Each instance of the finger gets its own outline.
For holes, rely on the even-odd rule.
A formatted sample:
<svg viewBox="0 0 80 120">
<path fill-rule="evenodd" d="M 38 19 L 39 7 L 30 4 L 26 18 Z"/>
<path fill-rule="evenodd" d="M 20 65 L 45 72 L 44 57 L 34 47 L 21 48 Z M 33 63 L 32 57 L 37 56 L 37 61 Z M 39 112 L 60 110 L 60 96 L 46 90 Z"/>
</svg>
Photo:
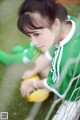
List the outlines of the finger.
<svg viewBox="0 0 80 120">
<path fill-rule="evenodd" d="M 28 76 L 29 75 L 25 74 L 22 76 L 22 79 L 26 79 Z"/>
<path fill-rule="evenodd" d="M 31 93 L 27 90 L 22 90 L 21 93 L 22 97 L 25 97 L 29 95 Z"/>
<path fill-rule="evenodd" d="M 25 97 L 25 93 L 23 89 L 21 88 L 20 87 L 20 92 L 22 97 Z"/>
<path fill-rule="evenodd" d="M 31 88 L 27 91 L 26 96 L 27 96 L 34 90 Z"/>
<path fill-rule="evenodd" d="M 26 75 L 24 73 L 22 77 L 24 79 Z"/>
<path fill-rule="evenodd" d="M 22 75 L 22 79 L 25 79 L 27 77 L 23 76 Z"/>
</svg>

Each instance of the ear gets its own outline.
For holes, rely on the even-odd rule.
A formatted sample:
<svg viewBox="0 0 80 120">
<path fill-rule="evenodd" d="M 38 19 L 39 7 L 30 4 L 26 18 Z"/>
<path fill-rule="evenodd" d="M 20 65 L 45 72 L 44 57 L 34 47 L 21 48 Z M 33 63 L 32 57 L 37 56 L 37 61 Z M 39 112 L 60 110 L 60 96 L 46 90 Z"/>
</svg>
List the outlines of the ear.
<svg viewBox="0 0 80 120">
<path fill-rule="evenodd" d="M 60 27 L 61 23 L 59 19 L 57 18 L 56 18 L 52 26 L 53 30 L 58 30 Z"/>
</svg>

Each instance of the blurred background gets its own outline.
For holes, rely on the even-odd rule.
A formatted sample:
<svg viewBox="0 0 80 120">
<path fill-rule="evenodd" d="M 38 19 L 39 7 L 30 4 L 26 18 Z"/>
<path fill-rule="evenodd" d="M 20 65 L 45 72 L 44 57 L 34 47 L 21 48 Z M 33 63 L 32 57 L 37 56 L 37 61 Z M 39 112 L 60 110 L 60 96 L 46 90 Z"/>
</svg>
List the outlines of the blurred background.
<svg viewBox="0 0 80 120">
<path fill-rule="evenodd" d="M 6 66 L 4 64 L 0 63 L 0 112 L 7 111 L 9 115 L 9 120 L 24 120 L 29 114 L 32 107 L 33 103 L 29 103 L 24 99 L 21 96 L 19 90 L 19 88 L 21 80 L 21 76 L 23 72 L 26 68 L 22 65 L 18 65 Z M 0 49 L 5 51 L 9 54 L 13 46 L 18 45 L 18 44 L 24 46 L 28 43 L 29 39 L 28 41 L 27 37 L 20 32 L 17 27 L 17 23 L 18 15 L 17 16 L 18 9 L 21 4 L 24 1 L 22 0 L 0 0 Z M 46 101 L 42 104 L 35 120 L 43 120 L 47 113 L 49 109 L 52 102 L 52 96 L 50 96 L 47 101 Z M 80 4 L 66 4 L 65 6 L 68 10 L 69 14 L 74 16 L 80 19 Z M 31 66 L 31 64 L 26 67 L 28 68 L 30 66 Z M 78 1 L 80 2 L 80 0 L 75 0 Z M 55 114 L 55 111 L 54 112 Z"/>
</svg>

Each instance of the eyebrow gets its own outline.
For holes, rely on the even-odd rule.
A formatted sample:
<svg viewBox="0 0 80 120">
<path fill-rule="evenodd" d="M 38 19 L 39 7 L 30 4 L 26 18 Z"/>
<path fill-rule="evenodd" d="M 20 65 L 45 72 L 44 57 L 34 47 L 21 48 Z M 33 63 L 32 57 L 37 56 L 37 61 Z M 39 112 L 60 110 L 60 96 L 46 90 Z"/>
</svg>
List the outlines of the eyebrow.
<svg viewBox="0 0 80 120">
<path fill-rule="evenodd" d="M 40 27 L 36 30 L 31 31 L 33 32 L 26 32 L 26 34 L 30 34 L 38 32 L 37 30 L 42 29 L 44 29 L 44 27 Z"/>
<path fill-rule="evenodd" d="M 36 33 L 38 31 L 33 31 L 31 32 L 25 32 L 28 34 Z"/>
</svg>

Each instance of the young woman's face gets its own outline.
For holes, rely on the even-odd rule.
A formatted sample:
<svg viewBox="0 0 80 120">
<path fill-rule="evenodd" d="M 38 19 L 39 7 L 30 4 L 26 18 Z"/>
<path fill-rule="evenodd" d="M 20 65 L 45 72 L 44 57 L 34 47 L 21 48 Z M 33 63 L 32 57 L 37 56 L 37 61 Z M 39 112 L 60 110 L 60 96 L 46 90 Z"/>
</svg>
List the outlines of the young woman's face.
<svg viewBox="0 0 80 120">
<path fill-rule="evenodd" d="M 48 28 L 42 28 L 44 29 L 39 29 L 33 30 L 29 33 L 28 34 L 28 35 L 31 40 L 33 45 L 35 45 L 41 50 L 44 52 L 48 50 L 53 43 L 55 39 L 55 32 L 52 32 L 54 31 Z"/>
<path fill-rule="evenodd" d="M 35 23 L 37 26 L 41 25 L 42 26 L 43 24 L 43 28 L 39 29 L 37 29 L 31 30 L 30 28 L 26 34 L 27 34 L 27 37 L 28 35 L 31 40 L 33 45 L 35 45 L 41 50 L 44 52 L 48 50 L 51 46 L 53 43 L 54 42 L 57 40 L 56 36 L 59 36 L 60 31 L 59 33 L 60 29 L 58 28 L 60 28 L 58 23 L 60 22 L 56 19 L 55 20 L 52 26 L 50 27 L 48 24 L 48 23 L 47 19 L 42 18 L 38 13 L 34 13 L 30 15 L 33 15 L 35 19 L 37 22 Z M 26 30 L 27 29 L 28 29 L 27 25 L 26 27 L 25 25 L 25 32 Z"/>
</svg>

